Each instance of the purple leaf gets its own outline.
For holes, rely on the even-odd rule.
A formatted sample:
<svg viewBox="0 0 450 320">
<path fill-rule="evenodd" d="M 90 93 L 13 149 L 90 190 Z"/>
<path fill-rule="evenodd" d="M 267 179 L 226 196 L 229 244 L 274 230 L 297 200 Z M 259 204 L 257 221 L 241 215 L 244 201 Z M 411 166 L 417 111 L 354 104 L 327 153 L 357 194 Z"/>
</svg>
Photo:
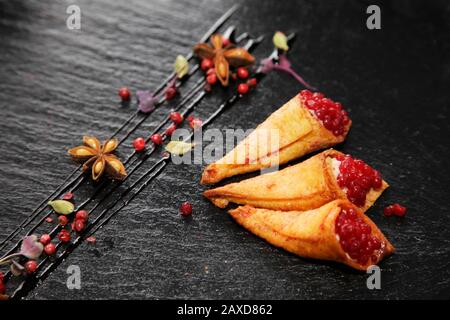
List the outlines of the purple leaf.
<svg viewBox="0 0 450 320">
<path fill-rule="evenodd" d="M 313 90 L 317 90 L 310 85 L 298 74 L 292 69 L 291 64 L 286 55 L 282 54 L 276 62 L 272 59 L 268 58 L 261 61 L 261 67 L 260 71 L 267 74 L 269 72 L 273 70 L 277 70 L 285 72 L 291 75 L 295 79 L 308 89 Z"/>
<path fill-rule="evenodd" d="M 38 258 L 42 253 L 43 249 L 43 245 L 38 240 L 36 235 L 32 235 L 24 238 L 21 245 L 20 254 L 30 259 L 34 260 Z"/>
<path fill-rule="evenodd" d="M 155 96 L 150 92 L 146 90 L 144 91 L 137 91 L 136 94 L 138 98 L 139 103 L 138 106 L 138 110 L 144 113 L 152 112 L 155 108 L 155 104 L 158 102 L 159 98 L 158 96 Z"/>
</svg>

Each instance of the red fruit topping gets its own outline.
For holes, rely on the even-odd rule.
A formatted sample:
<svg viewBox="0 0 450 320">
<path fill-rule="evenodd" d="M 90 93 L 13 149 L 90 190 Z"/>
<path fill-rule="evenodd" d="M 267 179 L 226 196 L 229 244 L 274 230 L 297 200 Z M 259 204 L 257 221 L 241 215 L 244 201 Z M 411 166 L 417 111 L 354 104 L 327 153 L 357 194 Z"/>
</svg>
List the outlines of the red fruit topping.
<svg viewBox="0 0 450 320">
<path fill-rule="evenodd" d="M 62 198 L 64 200 L 69 200 L 73 199 L 73 193 L 69 192 L 68 192 L 64 194 Z"/>
<path fill-rule="evenodd" d="M 168 87 L 170 88 L 167 88 L 165 92 L 165 96 L 166 100 L 171 100 L 176 96 L 177 92 L 176 88 L 172 87 Z"/>
<path fill-rule="evenodd" d="M 256 87 L 257 83 L 257 79 L 256 78 L 252 78 L 248 80 L 247 83 L 249 86 L 249 87 L 253 88 Z"/>
<path fill-rule="evenodd" d="M 349 154 L 344 156 L 336 157 L 337 160 L 341 161 L 339 168 L 339 173 L 337 177 L 337 182 L 342 189 L 346 188 L 346 195 L 349 200 L 356 205 L 362 207 L 365 203 L 367 194 L 371 188 L 378 189 L 382 186 L 382 178 L 380 173 L 372 168 L 361 160 L 353 159 Z"/>
<path fill-rule="evenodd" d="M 138 138 L 136 138 L 133 142 L 133 146 L 135 150 L 135 151 L 139 152 L 144 150 L 145 148 L 146 143 L 144 138 L 140 137 Z"/>
<path fill-rule="evenodd" d="M 247 68 L 243 67 L 239 67 L 237 70 L 237 76 L 241 79 L 247 79 L 249 76 L 249 72 Z"/>
<path fill-rule="evenodd" d="M 30 274 L 34 273 L 36 270 L 38 266 L 37 262 L 33 260 L 30 260 L 26 262 L 24 266 L 27 273 Z"/>
<path fill-rule="evenodd" d="M 49 243 L 44 247 L 44 251 L 48 256 L 52 255 L 56 252 L 56 248 L 55 244 L 51 243 Z"/>
<path fill-rule="evenodd" d="M 62 229 L 58 235 L 59 240 L 62 242 L 69 242 L 71 238 L 70 232 L 68 230 L 64 229 L 63 230 Z"/>
<path fill-rule="evenodd" d="M 124 101 L 128 101 L 130 99 L 131 95 L 131 94 L 128 88 L 124 87 L 121 87 L 123 88 L 120 88 L 118 93 L 122 100 Z"/>
<path fill-rule="evenodd" d="M 79 219 L 85 221 L 89 220 L 88 219 L 89 213 L 85 210 L 80 210 L 76 213 L 75 218 L 75 219 Z"/>
<path fill-rule="evenodd" d="M 178 127 L 174 124 L 172 124 L 172 125 L 168 127 L 165 131 L 165 133 L 167 136 L 171 136 L 173 133 L 177 128 Z"/>
<path fill-rule="evenodd" d="M 161 134 L 157 133 L 151 136 L 151 140 L 155 145 L 159 145 L 162 144 L 163 140 L 163 138 Z"/>
<path fill-rule="evenodd" d="M 58 217 L 59 224 L 63 226 L 67 225 L 68 221 L 68 218 L 65 216 L 62 215 Z"/>
<path fill-rule="evenodd" d="M 407 209 L 407 208 L 397 203 L 392 205 L 387 206 L 384 210 L 384 214 L 387 216 L 395 215 L 401 217 L 405 216 Z"/>
<path fill-rule="evenodd" d="M 4 279 L 4 276 L 3 272 L 0 272 L 0 283 L 3 283 Z"/>
<path fill-rule="evenodd" d="M 89 243 L 93 243 L 91 244 L 96 243 L 96 238 L 93 236 L 89 236 L 91 237 L 86 238 L 86 241 Z"/>
<path fill-rule="evenodd" d="M 201 126 L 202 128 L 203 123 L 201 119 L 199 118 L 193 118 L 189 123 L 191 128 L 195 130 L 200 128 Z"/>
<path fill-rule="evenodd" d="M 178 112 L 171 112 L 169 116 L 171 121 L 175 123 L 176 124 L 181 124 L 183 121 L 183 116 Z"/>
<path fill-rule="evenodd" d="M 44 245 L 48 244 L 51 240 L 51 238 L 49 234 L 43 234 L 40 238 L 40 242 Z"/>
<path fill-rule="evenodd" d="M 339 102 L 335 102 L 330 99 L 325 97 L 322 93 L 313 93 L 308 90 L 303 90 L 299 93 L 304 105 L 321 121 L 325 128 L 332 132 L 336 136 L 344 134 L 346 130 L 345 126 L 349 124 L 350 120 L 347 113 Z"/>
<path fill-rule="evenodd" d="M 85 221 L 80 219 L 76 219 L 74 222 L 72 227 L 74 231 L 79 232 L 83 231 L 85 227 Z"/>
<path fill-rule="evenodd" d="M 365 265 L 371 258 L 374 263 L 377 259 L 377 255 L 375 251 L 381 249 L 381 241 L 376 236 L 372 235 L 372 228 L 359 216 L 354 208 L 342 208 L 342 210 L 335 222 L 335 229 L 336 233 L 339 237 L 339 241 L 343 250 L 354 260 L 361 264 Z"/>
<path fill-rule="evenodd" d="M 188 216 L 192 214 L 192 206 L 189 202 L 185 202 L 181 205 L 180 209 L 181 215 L 186 216 Z"/>
<path fill-rule="evenodd" d="M 201 69 L 204 71 L 206 71 L 214 67 L 214 63 L 213 60 L 209 59 L 203 59 L 201 62 Z"/>
<path fill-rule="evenodd" d="M 249 90 L 249 88 L 248 84 L 244 83 L 240 83 L 242 84 L 239 84 L 237 89 L 238 93 L 242 95 L 246 94 Z"/>
<path fill-rule="evenodd" d="M 217 83 L 217 75 L 215 73 L 211 73 L 209 74 L 208 74 L 206 78 L 206 82 L 210 85 L 213 85 Z"/>
<path fill-rule="evenodd" d="M 44 220 L 48 223 L 52 223 L 53 222 L 53 218 L 49 217 L 48 217 Z"/>
</svg>

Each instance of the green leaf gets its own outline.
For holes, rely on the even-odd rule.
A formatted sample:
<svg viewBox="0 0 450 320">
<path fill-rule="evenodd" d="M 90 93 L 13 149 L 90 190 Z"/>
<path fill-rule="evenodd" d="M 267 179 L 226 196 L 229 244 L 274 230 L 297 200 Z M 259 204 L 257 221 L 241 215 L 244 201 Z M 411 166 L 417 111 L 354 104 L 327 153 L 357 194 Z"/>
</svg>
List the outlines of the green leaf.
<svg viewBox="0 0 450 320">
<path fill-rule="evenodd" d="M 290 50 L 289 49 L 288 43 L 286 35 L 282 32 L 279 31 L 275 33 L 273 37 L 273 42 L 276 48 L 286 51 Z"/>
<path fill-rule="evenodd" d="M 73 212 L 74 211 L 74 207 L 73 203 L 65 200 L 54 200 L 47 203 L 50 205 L 56 213 L 64 215 L 67 215 Z"/>
<path fill-rule="evenodd" d="M 165 149 L 172 154 L 181 155 L 182 155 L 188 152 L 193 148 L 194 144 L 181 141 L 170 141 L 167 145 Z"/>
<path fill-rule="evenodd" d="M 188 72 L 189 70 L 189 64 L 187 60 L 184 56 L 180 55 L 178 55 L 175 61 L 174 65 L 174 69 L 179 79 L 183 78 Z"/>
</svg>

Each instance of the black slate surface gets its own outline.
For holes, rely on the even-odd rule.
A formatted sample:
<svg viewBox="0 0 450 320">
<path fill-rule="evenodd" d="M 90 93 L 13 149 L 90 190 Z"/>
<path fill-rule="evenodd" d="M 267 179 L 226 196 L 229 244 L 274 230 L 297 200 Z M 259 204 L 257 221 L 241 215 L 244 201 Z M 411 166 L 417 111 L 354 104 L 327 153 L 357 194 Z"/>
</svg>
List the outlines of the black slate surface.
<svg viewBox="0 0 450 320">
<path fill-rule="evenodd" d="M 337 148 L 363 159 L 381 171 L 391 187 L 368 213 L 397 248 L 397 253 L 382 263 L 382 289 L 371 291 L 366 288 L 366 276 L 334 264 L 304 260 L 273 247 L 239 227 L 226 214 L 203 199 L 198 181 L 202 169 L 200 165 L 171 165 L 137 198 L 97 234 L 98 242 L 95 246 L 83 244 L 47 279 L 28 295 L 29 299 L 228 298 L 292 299 L 353 298 L 449 298 L 450 253 L 448 168 L 449 104 L 448 84 L 450 76 L 448 7 L 442 1 L 429 3 L 413 2 L 379 3 L 382 9 L 382 30 L 370 31 L 365 26 L 367 2 L 357 1 L 252 1 L 240 1 L 242 6 L 231 20 L 239 30 L 268 36 L 255 54 L 259 59 L 271 51 L 271 34 L 277 30 L 296 31 L 299 35 L 290 55 L 295 68 L 311 83 L 349 108 L 354 124 L 347 141 Z M 135 106 L 121 106 L 116 93 L 118 87 L 125 85 L 133 90 L 156 87 L 169 72 L 176 54 L 184 54 L 219 16 L 235 2 L 228 1 L 86 1 L 5 1 L 0 1 L 0 234 L 2 239 L 73 170 L 74 165 L 66 155 L 66 149 L 79 143 L 82 135 L 89 133 L 106 139 L 134 110 Z M 246 97 L 214 123 L 214 128 L 253 128 L 302 87 L 286 74 L 269 74 L 252 95 Z M 82 27 L 79 32 L 66 29 L 66 7 L 73 2 L 82 8 Z M 79 265 L 82 273 L 82 290 L 70 290 L 66 288 L 67 266 Z M 406 219 L 386 218 L 381 211 L 386 205 L 398 201 L 409 208 Z M 132 138 L 148 133 L 167 111 L 167 107 L 153 115 Z M 195 114 L 205 117 L 221 99 L 209 97 L 196 109 Z M 192 219 L 181 219 L 177 208 L 186 199 L 195 205 Z M 121 156 L 131 152 L 131 140 L 119 149 Z M 90 194 L 86 188 L 78 197 Z"/>
</svg>

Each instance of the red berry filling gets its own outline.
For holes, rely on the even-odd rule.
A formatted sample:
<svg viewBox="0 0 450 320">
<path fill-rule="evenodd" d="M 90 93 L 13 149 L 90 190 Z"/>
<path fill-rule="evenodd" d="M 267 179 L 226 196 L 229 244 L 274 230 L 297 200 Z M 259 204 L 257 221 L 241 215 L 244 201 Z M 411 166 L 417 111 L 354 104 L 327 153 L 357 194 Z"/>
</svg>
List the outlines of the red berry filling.
<svg viewBox="0 0 450 320">
<path fill-rule="evenodd" d="M 390 216 L 393 215 L 401 217 L 405 216 L 407 209 L 407 208 L 397 203 L 396 204 L 390 205 L 384 209 L 384 213 L 386 216 Z"/>
<path fill-rule="evenodd" d="M 359 216 L 354 208 L 342 208 L 342 209 L 335 223 L 335 229 L 336 233 L 339 237 L 339 241 L 342 248 L 352 259 L 363 265 L 365 265 L 372 258 L 372 262 L 376 262 L 378 256 L 375 251 L 381 249 L 382 245 L 381 241 L 376 236 L 372 235 L 372 228 Z"/>
<path fill-rule="evenodd" d="M 325 97 L 322 93 L 317 92 L 313 93 L 308 90 L 303 90 L 300 92 L 300 96 L 305 106 L 321 121 L 325 128 L 332 132 L 335 136 L 339 136 L 345 133 L 345 126 L 349 124 L 350 120 L 346 111 L 343 109 L 341 104 L 330 99 Z"/>
<path fill-rule="evenodd" d="M 351 202 L 360 207 L 365 205 L 366 197 L 371 188 L 378 189 L 382 187 L 382 178 L 380 173 L 376 170 L 372 168 L 361 160 L 354 159 L 349 155 L 344 156 L 340 155 L 335 157 L 340 162 L 339 169 L 339 173 L 336 178 L 339 186 L 346 192 L 347 197 Z"/>
</svg>

